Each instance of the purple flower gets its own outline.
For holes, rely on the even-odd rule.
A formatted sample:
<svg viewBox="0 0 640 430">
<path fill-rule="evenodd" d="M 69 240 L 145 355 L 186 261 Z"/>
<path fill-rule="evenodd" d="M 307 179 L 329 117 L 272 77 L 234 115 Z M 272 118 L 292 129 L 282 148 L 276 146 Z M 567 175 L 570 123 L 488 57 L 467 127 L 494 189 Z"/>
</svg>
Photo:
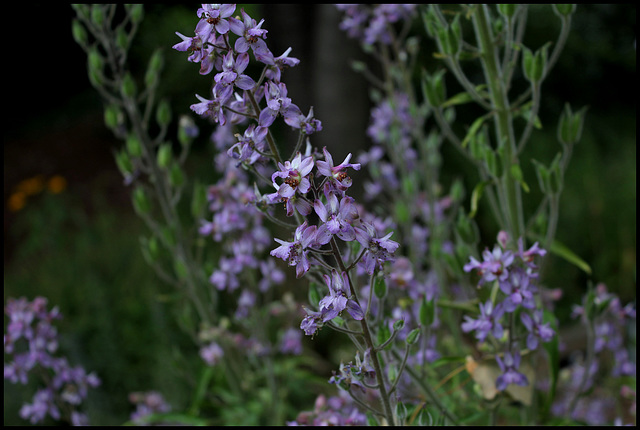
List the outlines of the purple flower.
<svg viewBox="0 0 640 430">
<path fill-rule="evenodd" d="M 360 374 L 360 368 L 350 363 L 345 365 L 341 362 L 338 373 L 332 370 L 333 376 L 329 380 L 329 384 L 335 384 L 348 392 L 353 386 L 363 393 L 367 392 L 365 386 L 362 384 Z"/>
<path fill-rule="evenodd" d="M 360 170 L 361 166 L 359 163 L 353 164 L 349 163 L 352 156 L 350 152 L 341 164 L 334 166 L 332 157 L 325 147 L 323 149 L 324 157 L 324 161 L 320 160 L 316 161 L 316 166 L 318 170 L 318 173 L 329 178 L 332 184 L 337 187 L 337 190 L 344 191 L 351 186 L 352 182 L 351 178 L 347 174 L 345 170 L 350 167 L 356 170 Z"/>
<path fill-rule="evenodd" d="M 305 198 L 295 198 L 296 192 L 303 195 L 309 191 L 311 184 L 309 176 L 313 167 L 313 156 L 306 157 L 303 161 L 301 154 L 298 152 L 291 162 L 278 163 L 279 171 L 273 173 L 271 178 L 277 191 L 267 196 L 268 200 L 273 203 L 283 201 L 286 203 L 287 216 L 292 216 L 294 207 L 303 215 L 311 214 L 312 206 Z M 283 183 L 278 185 L 275 181 L 278 177 L 283 179 Z"/>
<path fill-rule="evenodd" d="M 256 60 L 269 66 L 265 73 L 265 77 L 269 80 L 279 83 L 281 78 L 281 71 L 288 67 L 293 67 L 299 64 L 300 60 L 299 59 L 288 56 L 292 49 L 290 46 L 283 54 L 278 57 L 274 57 L 273 53 L 270 50 L 254 52 Z"/>
<path fill-rule="evenodd" d="M 196 96 L 200 101 L 200 103 L 193 104 L 189 107 L 199 115 L 213 120 L 213 121 L 225 126 L 226 118 L 224 114 L 223 107 L 226 100 L 219 98 L 215 91 L 213 92 L 214 98 L 213 100 L 206 99 L 196 94 Z"/>
<path fill-rule="evenodd" d="M 482 254 L 484 261 L 481 263 L 473 257 L 469 257 L 471 261 L 464 266 L 464 271 L 468 272 L 476 268 L 481 278 L 478 285 L 480 286 L 486 282 L 491 282 L 498 279 L 503 281 L 507 279 L 509 273 L 507 269 L 512 263 L 514 259 L 514 254 L 511 250 L 503 251 L 500 247 L 495 246 L 492 252 L 487 249 L 484 250 Z"/>
<path fill-rule="evenodd" d="M 60 411 L 55 403 L 55 394 L 51 389 L 46 388 L 45 389 L 41 389 L 36 392 L 33 398 L 33 403 L 29 404 L 24 404 L 21 408 L 19 413 L 21 418 L 28 420 L 33 424 L 43 421 L 48 413 L 54 420 L 59 420 L 61 416 Z"/>
<path fill-rule="evenodd" d="M 541 310 L 537 310 L 532 313 L 532 316 L 525 312 L 521 313 L 520 318 L 529 333 L 527 337 L 527 348 L 534 351 L 537 347 L 540 340 L 543 342 L 549 342 L 553 337 L 555 333 L 548 323 L 543 323 L 543 314 Z"/>
<path fill-rule="evenodd" d="M 461 327 L 464 332 L 476 331 L 475 337 L 480 341 L 484 341 L 487 336 L 491 334 L 497 339 L 501 338 L 503 334 L 503 328 L 499 321 L 504 313 L 504 309 L 502 303 L 498 303 L 494 308 L 492 301 L 488 300 L 485 304 L 479 304 L 480 316 L 475 320 L 465 315 L 465 322 L 462 323 Z"/>
<path fill-rule="evenodd" d="M 315 242 L 316 226 L 308 226 L 306 220 L 304 223 L 296 228 L 293 242 L 288 242 L 275 238 L 273 239 L 282 245 L 271 251 L 270 254 L 287 262 L 291 266 L 296 266 L 296 277 L 299 278 L 310 269 L 310 264 L 307 255 L 307 248 Z"/>
<path fill-rule="evenodd" d="M 294 128 L 302 130 L 306 135 L 310 135 L 314 133 L 322 130 L 322 125 L 320 121 L 314 118 L 313 107 L 311 107 L 307 116 L 306 117 L 301 113 L 296 116 L 291 115 L 289 119 L 288 124 Z"/>
<path fill-rule="evenodd" d="M 536 269 L 537 267 L 533 261 L 534 257 L 537 255 L 542 257 L 546 254 L 546 250 L 539 247 L 538 242 L 535 242 L 533 246 L 526 251 L 524 249 L 523 239 L 519 237 L 518 242 L 518 252 L 517 254 L 527 266 L 532 269 Z"/>
<path fill-rule="evenodd" d="M 166 413 L 171 410 L 171 406 L 167 403 L 159 392 L 153 391 L 146 392 L 134 392 L 129 394 L 129 401 L 135 405 L 136 405 L 136 409 L 130 416 L 130 420 L 134 422 L 134 424 L 139 425 L 143 423 L 143 419 L 149 415 L 161 413 Z"/>
<path fill-rule="evenodd" d="M 223 71 L 215 75 L 214 80 L 216 83 L 214 90 L 220 98 L 225 100 L 231 97 L 234 86 L 244 90 L 251 90 L 255 85 L 255 81 L 249 76 L 242 74 L 249 63 L 249 55 L 246 53 L 238 54 L 237 58 L 234 58 L 233 52 L 229 51 L 224 57 L 222 63 Z"/>
<path fill-rule="evenodd" d="M 366 273 L 372 275 L 377 266 L 381 268 L 384 261 L 392 261 L 394 258 L 394 254 L 400 244 L 390 239 L 393 233 L 389 233 L 380 239 L 376 237 L 375 228 L 367 222 L 362 222 L 363 227 L 354 227 L 357 240 L 366 250 L 362 260 Z"/>
<path fill-rule="evenodd" d="M 344 241 L 351 241 L 356 238 L 355 231 L 351 225 L 353 221 L 359 218 L 358 212 L 353 198 L 344 195 L 338 204 L 338 197 L 333 193 L 329 193 L 327 197 L 328 202 L 326 206 L 317 198 L 314 204 L 315 211 L 324 224 L 319 227 L 317 233 L 317 241 L 320 245 L 328 243 L 334 234 Z"/>
<path fill-rule="evenodd" d="M 507 295 L 507 297 L 504 302 L 504 307 L 506 312 L 512 312 L 519 306 L 529 309 L 533 309 L 536 305 L 533 293 L 536 287 L 531 284 L 531 280 L 529 275 L 519 268 L 517 268 L 509 272 L 507 279 L 499 279 L 500 290 Z"/>
<path fill-rule="evenodd" d="M 508 385 L 513 384 L 521 386 L 525 386 L 529 383 L 525 375 L 517 371 L 520 364 L 520 354 L 517 350 L 512 354 L 507 351 L 504 355 L 504 361 L 498 356 L 496 356 L 496 360 L 502 372 L 502 374 L 496 379 L 496 387 L 498 391 L 503 391 Z"/>
<path fill-rule="evenodd" d="M 215 31 L 220 34 L 226 34 L 229 30 L 229 24 L 225 18 L 227 18 L 231 16 L 235 10 L 236 6 L 235 4 L 202 4 L 202 7 L 198 9 L 197 14 L 200 19 L 195 29 L 195 33 L 201 35 L 203 39 L 207 39 L 211 33 Z"/>
<path fill-rule="evenodd" d="M 262 19 L 257 25 L 255 20 L 250 17 L 244 10 L 242 10 L 243 22 L 233 17 L 229 18 L 229 28 L 235 35 L 241 36 L 235 41 L 234 50 L 240 53 L 247 52 L 251 48 L 256 53 L 262 53 L 268 50 L 267 46 L 263 39 L 266 37 L 267 30 L 261 29 L 264 19 Z"/>
<path fill-rule="evenodd" d="M 295 105 L 287 95 L 287 89 L 285 83 L 275 83 L 270 81 L 265 84 L 265 95 L 267 107 L 260 112 L 258 122 L 261 127 L 269 127 L 275 120 L 278 114 L 282 115 L 286 123 L 291 126 L 295 125 L 301 112 L 299 108 Z"/>
<path fill-rule="evenodd" d="M 301 322 L 300 328 L 304 331 L 306 335 L 312 336 L 322 327 L 323 323 L 323 312 L 319 312 L 313 311 L 304 306 L 303 308 L 307 314 Z"/>
<path fill-rule="evenodd" d="M 204 46 L 203 40 L 198 34 L 193 37 L 188 37 L 178 32 L 174 33 L 179 36 L 183 41 L 172 46 L 172 48 L 182 52 L 187 52 L 190 54 L 187 61 L 196 63 L 200 62 L 208 53 L 207 49 L 212 49 L 210 48 L 205 48 Z"/>
<path fill-rule="evenodd" d="M 349 314 L 356 320 L 362 320 L 364 317 L 364 313 L 358 303 L 348 297 L 349 284 L 346 272 L 339 273 L 334 269 L 331 274 L 331 277 L 325 274 L 323 276 L 330 291 L 329 295 L 324 297 L 319 303 L 320 308 L 323 315 L 323 323 L 328 321 L 339 315 L 345 308 Z"/>
<path fill-rule="evenodd" d="M 294 328 L 288 328 L 283 334 L 280 341 L 280 353 L 287 354 L 300 355 L 303 351 L 301 333 L 300 331 Z"/>
<path fill-rule="evenodd" d="M 258 127 L 256 128 L 254 124 L 250 124 L 244 132 L 243 136 L 237 135 L 238 141 L 228 149 L 227 154 L 231 157 L 238 160 L 239 163 L 245 163 L 252 165 L 262 157 L 261 152 L 264 152 L 265 148 L 265 137 L 269 129 Z"/>
<path fill-rule="evenodd" d="M 205 362 L 209 366 L 215 366 L 220 360 L 224 355 L 224 350 L 220 346 L 220 345 L 215 342 L 211 342 L 210 344 L 200 349 L 200 356 Z"/>
</svg>

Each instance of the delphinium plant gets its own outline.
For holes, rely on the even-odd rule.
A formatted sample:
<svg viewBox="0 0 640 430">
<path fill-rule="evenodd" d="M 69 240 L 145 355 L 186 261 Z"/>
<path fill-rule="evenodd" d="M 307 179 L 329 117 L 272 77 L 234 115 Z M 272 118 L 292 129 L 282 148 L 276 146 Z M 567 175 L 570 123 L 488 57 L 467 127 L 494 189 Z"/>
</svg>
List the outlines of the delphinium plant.
<svg viewBox="0 0 640 430">
<path fill-rule="evenodd" d="M 152 55 L 141 92 L 127 66 L 127 53 L 143 16 L 140 5 L 125 5 L 122 15 L 111 5 L 75 5 L 74 37 L 87 53 L 90 80 L 106 100 L 105 123 L 126 143 L 115 159 L 132 193 L 135 209 L 149 226 L 150 236 L 142 240 L 143 251 L 160 276 L 178 289 L 184 327 L 198 347 L 203 366 L 187 416 L 206 418 L 208 402 L 221 423 L 231 424 L 354 425 L 603 423 L 612 421 L 588 416 L 597 375 L 607 377 L 606 388 L 635 401 L 635 362 L 621 329 L 635 319 L 634 306 L 624 306 L 602 286 L 590 291 L 575 313 L 585 325 L 588 339 L 583 359 L 560 371 L 561 335 L 553 307 L 558 291 L 545 284 L 544 267 L 551 253 L 584 267 L 589 267 L 555 239 L 564 174 L 581 133 L 585 110 L 565 109 L 558 122 L 559 154 L 550 162 L 530 160 L 525 149 L 540 121 L 542 85 L 565 46 L 575 5 L 548 5 L 548 16 L 560 21 L 560 33 L 552 43 L 531 49 L 524 44 L 528 5 L 337 5 L 343 16 L 339 29 L 357 40 L 371 60 L 352 64 L 371 85 L 370 149 L 354 154 L 312 144 L 324 126 L 312 108 L 301 110 L 286 85 L 286 70 L 300 63 L 289 48 L 281 54 L 270 51 L 268 23 L 236 5 L 205 4 L 194 8 L 194 34 L 178 33 L 173 53 L 194 64 L 193 78 L 204 82 L 190 107 L 199 124 L 188 116 L 180 118 L 176 145 L 166 143 L 171 116 L 168 103 L 155 101 L 163 59 L 159 50 Z M 312 377 L 287 356 L 304 356 L 303 335 L 312 342 L 322 335 L 351 352 L 332 372 L 306 412 L 291 410 L 289 387 L 310 391 Z M 187 177 L 183 167 L 193 141 L 206 127 L 216 153 L 213 166 L 219 180 L 211 185 Z M 452 179 L 443 174 L 445 146 L 451 146 L 469 167 Z M 534 212 L 527 210 L 533 184 L 537 183 L 541 197 Z M 485 214 L 494 237 L 483 237 L 476 218 Z M 354 172 L 365 173 L 370 177 L 359 185 L 365 195 L 356 199 Z M 600 358 L 613 357 L 610 375 L 598 374 Z M 178 210 L 189 188 L 191 214 L 186 218 Z M 523 163 L 534 163 L 536 180 L 524 176 Z M 290 147 L 280 136 L 288 130 L 298 137 Z"/>
<path fill-rule="evenodd" d="M 55 321 L 62 318 L 58 308 L 48 309 L 48 299 L 38 296 L 32 302 L 23 297 L 18 299 L 10 298 L 5 308 L 5 313 L 9 319 L 4 337 L 4 345 L 5 359 L 9 357 L 9 361 L 4 364 L 4 378 L 13 384 L 19 383 L 23 385 L 37 381 L 37 389 L 30 403 L 24 403 L 19 412 L 21 418 L 33 424 L 41 424 L 53 421 L 70 425 L 87 425 L 89 421 L 81 406 L 90 390 L 99 386 L 101 381 L 94 372 L 87 373 L 82 366 L 72 366 L 67 358 L 61 355 L 59 349 L 59 339 Z"/>
</svg>

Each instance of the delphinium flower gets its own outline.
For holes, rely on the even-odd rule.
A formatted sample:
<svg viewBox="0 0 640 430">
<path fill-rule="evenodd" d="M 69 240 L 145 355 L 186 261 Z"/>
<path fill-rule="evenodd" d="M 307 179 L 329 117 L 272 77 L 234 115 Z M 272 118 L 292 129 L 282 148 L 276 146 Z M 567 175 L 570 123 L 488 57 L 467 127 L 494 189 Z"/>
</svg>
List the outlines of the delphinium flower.
<svg viewBox="0 0 640 430">
<path fill-rule="evenodd" d="M 159 414 L 171 412 L 171 407 L 165 400 L 161 393 L 154 391 L 148 391 L 146 392 L 133 392 L 129 394 L 129 401 L 135 405 L 136 409 L 130 416 L 130 420 L 136 425 L 145 425 L 146 423 L 145 418 L 154 414 Z"/>
<path fill-rule="evenodd" d="M 301 112 L 298 106 L 292 103 L 291 99 L 287 95 L 288 91 L 286 85 L 282 82 L 276 83 L 272 81 L 268 81 L 265 85 L 265 96 L 267 107 L 260 112 L 258 121 L 258 125 L 262 127 L 268 127 L 272 125 L 276 118 L 280 115 L 284 118 L 285 123 L 289 125 L 296 122 Z"/>
<path fill-rule="evenodd" d="M 520 364 L 520 352 L 516 350 L 512 353 L 508 351 L 504 353 L 504 359 L 500 358 L 500 356 L 496 356 L 496 360 L 502 373 L 496 380 L 496 388 L 500 391 L 506 389 L 508 385 L 513 384 L 521 386 L 526 386 L 529 382 L 524 374 L 518 371 Z"/>
<path fill-rule="evenodd" d="M 291 266 L 296 266 L 296 276 L 299 278 L 310 269 L 310 263 L 307 255 L 308 249 L 315 242 L 316 226 L 309 226 L 306 220 L 301 225 L 296 228 L 294 235 L 293 241 L 287 242 L 277 238 L 273 239 L 281 245 L 271 251 L 271 255 L 284 260 Z"/>
<path fill-rule="evenodd" d="M 214 366 L 221 360 L 224 355 L 224 351 L 221 346 L 217 343 L 213 341 L 207 345 L 201 348 L 199 353 L 201 357 L 206 364 L 210 366 Z"/>
<path fill-rule="evenodd" d="M 265 77 L 268 79 L 277 83 L 281 81 L 281 73 L 285 68 L 297 66 L 301 60 L 289 56 L 293 48 L 289 47 L 282 55 L 275 57 L 272 52 L 268 50 L 255 53 L 256 59 L 262 63 L 266 64 L 268 66 L 265 72 Z"/>
<path fill-rule="evenodd" d="M 286 161 L 283 163 L 278 163 L 279 171 L 274 172 L 271 177 L 273 184 L 277 191 L 267 196 L 268 200 L 274 203 L 279 202 L 285 202 L 287 216 L 292 216 L 294 212 L 294 208 L 302 215 L 306 215 L 310 214 L 312 210 L 312 206 L 304 196 L 310 189 L 311 183 L 309 177 L 314 164 L 312 155 L 302 159 L 301 153 L 297 153 L 295 157 L 290 161 Z M 276 184 L 276 178 L 282 178 L 282 184 Z"/>
<path fill-rule="evenodd" d="M 197 94 L 196 97 L 201 102 L 194 104 L 189 108 L 199 115 L 210 119 L 223 125 L 226 123 L 226 119 L 223 107 L 227 99 L 222 99 L 219 95 L 215 93 L 215 86 L 212 91 L 213 95 L 213 99 L 207 99 Z"/>
<path fill-rule="evenodd" d="M 376 268 L 381 268 L 384 261 L 393 261 L 395 252 L 400 245 L 389 238 L 393 235 L 393 231 L 380 238 L 377 237 L 375 229 L 372 225 L 366 222 L 362 222 L 360 227 L 355 227 L 356 238 L 361 245 L 366 250 L 361 261 L 367 274 L 372 275 Z"/>
<path fill-rule="evenodd" d="M 326 322 L 338 316 L 346 309 L 353 319 L 360 320 L 364 319 L 364 312 L 355 300 L 350 298 L 348 278 L 346 272 L 339 273 L 335 269 L 331 271 L 331 276 L 323 275 L 326 283 L 329 288 L 329 294 L 320 300 L 319 304 L 323 317 L 323 322 Z"/>
<path fill-rule="evenodd" d="M 279 349 L 281 353 L 286 354 L 300 355 L 303 351 L 302 340 L 302 335 L 301 331 L 291 327 L 286 330 L 282 335 L 280 342 L 280 347 Z"/>
<path fill-rule="evenodd" d="M 514 262 L 514 253 L 510 250 L 504 250 L 496 245 L 491 252 L 486 248 L 482 254 L 483 260 L 481 263 L 472 256 L 470 258 L 470 262 L 464 265 L 463 269 L 467 272 L 471 271 L 475 269 L 480 277 L 479 286 L 487 282 L 492 282 L 498 279 L 502 281 L 506 280 L 509 275 L 508 267 Z"/>
<path fill-rule="evenodd" d="M 480 314 L 477 319 L 473 319 L 467 315 L 464 316 L 465 322 L 462 323 L 462 330 L 465 332 L 475 331 L 476 338 L 480 341 L 484 341 L 489 334 L 493 335 L 494 338 L 499 339 L 502 337 L 504 330 L 500 322 L 501 317 L 504 313 L 504 309 L 502 303 L 495 304 L 495 307 L 490 300 L 479 305 L 480 310 Z"/>
<path fill-rule="evenodd" d="M 258 127 L 257 129 L 254 124 L 251 124 L 244 132 L 243 136 L 237 135 L 238 141 L 228 149 L 227 154 L 231 157 L 238 160 L 238 164 L 243 163 L 251 165 L 265 158 L 262 154 L 266 149 L 266 144 L 265 137 L 269 129 Z"/>
<path fill-rule="evenodd" d="M 47 416 L 73 424 L 87 423 L 87 417 L 77 409 L 87 396 L 89 388 L 98 387 L 101 382 L 94 372 L 88 373 L 80 366 L 71 366 L 66 358 L 54 355 L 58 350 L 58 334 L 53 322 L 62 317 L 57 307 L 47 310 L 47 298 L 37 296 L 32 302 L 24 298 L 16 299 L 10 298 L 5 308 L 9 321 L 4 338 L 5 354 L 13 360 L 4 365 L 4 377 L 13 383 L 27 384 L 31 375 L 41 379 L 45 386 L 38 389 L 31 402 L 24 404 L 20 411 L 20 416 L 34 424 L 41 422 Z"/>
<path fill-rule="evenodd" d="M 314 204 L 314 208 L 316 213 L 319 217 L 323 224 L 318 227 L 317 234 L 317 241 L 320 245 L 328 243 L 333 235 L 335 235 L 344 241 L 351 241 L 355 239 L 355 231 L 351 224 L 360 217 L 352 197 L 344 195 L 338 203 L 338 198 L 332 191 L 327 197 L 328 201 L 326 205 L 317 198 Z"/>
<path fill-rule="evenodd" d="M 299 413 L 294 421 L 286 422 L 290 426 L 362 426 L 367 424 L 367 420 L 366 415 L 359 410 L 355 405 L 353 400 L 346 391 L 339 391 L 337 396 L 333 396 L 328 398 L 322 394 L 317 397 L 312 411 L 306 411 Z"/>
<path fill-rule="evenodd" d="M 349 4 L 335 6 L 345 14 L 340 24 L 340 29 L 346 31 L 349 36 L 357 39 L 363 43 L 369 45 L 376 43 L 391 44 L 391 37 L 389 33 L 389 26 L 401 20 L 410 19 L 416 9 L 416 4 L 378 4 L 374 5 L 360 4 L 353 5 Z"/>
<path fill-rule="evenodd" d="M 533 311 L 531 315 L 526 312 L 521 313 L 520 316 L 522 322 L 528 332 L 526 345 L 529 350 L 535 350 L 540 342 L 538 341 L 548 342 L 552 339 L 555 333 L 548 323 L 543 323 L 543 314 L 542 310 L 538 309 Z"/>
<path fill-rule="evenodd" d="M 229 29 L 234 33 L 240 37 L 235 41 L 234 50 L 240 53 L 247 52 L 250 48 L 254 53 L 260 53 L 268 50 L 266 43 L 263 39 L 266 37 L 267 30 L 260 28 L 264 22 L 264 18 L 257 24 L 255 19 L 252 18 L 242 9 L 242 21 L 234 17 L 229 18 Z"/>
<path fill-rule="evenodd" d="M 229 22 L 224 18 L 229 18 L 234 12 L 236 8 L 236 4 L 203 4 L 201 8 L 198 9 L 197 14 L 200 19 L 196 27 L 195 32 L 205 39 L 214 31 L 220 34 L 226 34 L 229 30 Z"/>
<path fill-rule="evenodd" d="M 513 312 L 519 306 L 529 309 L 534 309 L 536 305 L 534 298 L 535 287 L 532 282 L 531 277 L 520 268 L 513 268 L 505 279 L 499 279 L 499 285 L 501 290 L 506 296 L 504 302 L 505 312 Z"/>
<path fill-rule="evenodd" d="M 243 74 L 249 63 L 249 54 L 245 53 L 239 54 L 235 57 L 233 52 L 229 51 L 223 58 L 222 67 L 222 71 L 214 76 L 215 85 L 213 90 L 222 100 L 226 100 L 230 98 L 235 87 L 245 90 L 250 90 L 257 84 L 250 76 Z"/>
<path fill-rule="evenodd" d="M 341 363 L 338 372 L 333 371 L 333 376 L 329 379 L 329 383 L 339 386 L 341 389 L 349 391 L 351 388 L 355 388 L 364 393 L 367 390 L 361 381 L 362 377 L 360 367 L 354 366 L 351 362 L 347 364 Z"/>
<path fill-rule="evenodd" d="M 318 173 L 328 178 L 328 181 L 325 185 L 325 193 L 334 190 L 341 191 L 345 191 L 352 185 L 352 181 L 345 170 L 348 168 L 352 168 L 355 170 L 360 170 L 361 166 L 359 163 L 349 163 L 353 154 L 349 153 L 341 164 L 334 166 L 333 158 L 326 148 L 326 147 L 323 148 L 324 160 L 317 160 L 316 163 Z"/>
</svg>

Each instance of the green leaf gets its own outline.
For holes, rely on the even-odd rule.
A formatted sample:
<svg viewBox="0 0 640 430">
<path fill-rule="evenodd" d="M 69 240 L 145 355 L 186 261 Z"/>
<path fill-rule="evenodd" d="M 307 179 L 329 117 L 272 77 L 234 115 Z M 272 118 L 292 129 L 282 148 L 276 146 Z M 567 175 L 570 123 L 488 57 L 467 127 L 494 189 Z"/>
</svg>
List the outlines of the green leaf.
<svg viewBox="0 0 640 430">
<path fill-rule="evenodd" d="M 554 254 L 560 257 L 573 264 L 582 270 L 586 273 L 590 275 L 592 272 L 592 270 L 588 263 L 583 260 L 566 246 L 557 240 L 554 240 L 550 247 L 549 251 Z M 542 242 L 545 240 L 540 236 L 536 235 L 532 235 L 534 239 L 540 241 L 538 242 Z"/>
<path fill-rule="evenodd" d="M 469 214 L 469 218 L 473 218 L 477 211 L 478 207 L 478 203 L 482 195 L 483 191 L 486 186 L 491 183 L 488 181 L 485 181 L 478 183 L 472 192 L 471 199 L 471 210 Z"/>
<path fill-rule="evenodd" d="M 468 142 L 473 138 L 479 129 L 486 120 L 488 116 L 483 116 L 478 118 L 473 122 L 461 144 L 463 148 L 467 146 Z"/>
</svg>

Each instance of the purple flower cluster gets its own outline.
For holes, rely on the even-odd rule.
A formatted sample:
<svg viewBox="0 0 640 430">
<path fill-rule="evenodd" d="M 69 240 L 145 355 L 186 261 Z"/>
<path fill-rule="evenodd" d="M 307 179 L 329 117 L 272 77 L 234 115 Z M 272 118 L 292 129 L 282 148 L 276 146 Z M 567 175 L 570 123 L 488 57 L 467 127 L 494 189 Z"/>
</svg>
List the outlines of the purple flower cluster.
<svg viewBox="0 0 640 430">
<path fill-rule="evenodd" d="M 148 391 L 146 392 L 134 392 L 129 394 L 129 401 L 134 405 L 136 409 L 130 416 L 130 420 L 136 425 L 146 425 L 145 418 L 154 414 L 159 414 L 171 412 L 171 406 L 166 402 L 161 393 L 154 391 Z"/>
<path fill-rule="evenodd" d="M 232 16 L 236 9 L 236 4 L 204 4 L 196 11 L 199 21 L 195 29 L 195 35 L 190 37 L 175 33 L 183 40 L 172 47 L 176 50 L 189 53 L 188 61 L 201 64 L 200 74 L 205 75 L 215 71 L 210 99 L 196 94 L 199 102 L 192 105 L 191 109 L 199 115 L 208 118 L 222 125 L 241 122 L 248 117 L 259 119 L 257 126 L 241 139 L 242 145 L 237 149 L 241 160 L 258 156 L 252 153 L 262 154 L 264 149 L 261 145 L 268 128 L 278 116 L 282 116 L 287 124 L 308 134 L 321 130 L 321 123 L 314 119 L 312 109 L 306 117 L 298 107 L 288 98 L 286 85 L 280 80 L 282 69 L 298 65 L 299 59 L 289 57 L 290 48 L 278 58 L 269 50 L 265 41 L 268 31 L 262 28 L 264 20 L 257 22 L 241 9 L 241 19 Z M 261 79 L 257 81 L 245 73 L 250 63 L 250 51 L 255 60 L 265 66 Z M 265 98 L 266 106 L 261 110 L 258 105 Z"/>
<path fill-rule="evenodd" d="M 630 356 L 625 340 L 624 333 L 629 325 L 635 325 L 636 313 L 635 307 L 632 302 L 623 307 L 619 298 L 614 294 L 609 292 L 605 284 L 599 283 L 595 289 L 595 306 L 603 306 L 601 313 L 595 317 L 594 323 L 595 341 L 594 349 L 596 354 L 602 354 L 607 351 L 611 353 L 614 359 L 614 364 L 611 371 L 613 377 L 628 376 L 636 376 L 636 363 Z M 572 314 L 574 318 L 587 318 L 583 306 L 574 306 Z"/>
<path fill-rule="evenodd" d="M 324 395 L 319 395 L 316 400 L 313 410 L 299 413 L 296 420 L 286 423 L 290 426 L 362 426 L 367 424 L 367 420 L 366 415 L 355 406 L 353 401 L 345 391 L 340 391 L 338 396 L 333 396 L 328 398 Z"/>
<path fill-rule="evenodd" d="M 100 385 L 100 381 L 94 372 L 88 374 L 81 366 L 72 367 L 66 358 L 54 356 L 58 349 L 57 331 L 52 322 L 62 317 L 57 307 L 47 311 L 47 298 L 37 296 L 32 302 L 24 298 L 16 299 L 10 298 L 5 308 L 5 314 L 10 318 L 4 338 L 4 351 L 13 361 L 4 364 L 4 378 L 13 383 L 27 384 L 30 374 L 42 371 L 46 372 L 47 377 L 42 379 L 45 385 L 36 392 L 30 404 L 24 404 L 20 411 L 20 416 L 34 424 L 42 421 L 48 416 L 56 420 L 64 420 L 75 425 L 88 424 L 87 416 L 77 410 L 88 394 L 89 388 L 94 388 Z"/>
<path fill-rule="evenodd" d="M 370 362 L 371 349 L 367 349 L 364 354 L 364 359 L 362 360 L 357 352 L 355 357 L 356 363 L 350 362 L 347 364 L 341 363 L 338 372 L 333 371 L 333 376 L 329 379 L 329 383 L 335 384 L 344 390 L 349 391 L 351 387 L 355 387 L 363 393 L 367 391 L 363 382 L 370 384 L 375 381 L 375 371 Z"/>
<path fill-rule="evenodd" d="M 538 275 L 534 256 L 542 257 L 547 253 L 536 244 L 525 251 L 522 238 L 518 239 L 518 250 L 514 251 L 505 248 L 508 242 L 503 231 L 499 233 L 497 245 L 490 252 L 487 248 L 482 252 L 483 262 L 479 261 L 472 256 L 463 269 L 467 272 L 474 271 L 479 276 L 478 289 L 486 284 L 497 285 L 502 293 L 495 301 L 489 300 L 479 305 L 480 315 L 475 319 L 465 314 L 461 327 L 464 332 L 474 332 L 477 340 L 483 343 L 489 335 L 499 341 L 505 331 L 502 324 L 505 316 L 520 310 L 520 320 L 526 331 L 526 345 L 529 350 L 535 350 L 541 342 L 549 342 L 555 334 L 549 323 L 543 321 L 543 311 L 539 308 L 534 296 L 538 289 L 536 284 Z M 505 352 L 504 358 L 495 356 L 502 373 L 496 382 L 496 387 L 502 391 L 510 384 L 527 385 L 526 377 L 518 372 L 521 354 L 516 350 L 511 349 Z"/>
<path fill-rule="evenodd" d="M 389 27 L 397 22 L 410 19 L 413 15 L 416 9 L 416 4 L 378 4 L 374 5 L 366 4 L 339 4 L 335 6 L 345 14 L 340 24 L 340 29 L 346 32 L 350 37 L 358 39 L 363 43 L 369 45 L 373 44 L 377 42 L 389 45 L 392 41 L 389 31 Z"/>
</svg>

